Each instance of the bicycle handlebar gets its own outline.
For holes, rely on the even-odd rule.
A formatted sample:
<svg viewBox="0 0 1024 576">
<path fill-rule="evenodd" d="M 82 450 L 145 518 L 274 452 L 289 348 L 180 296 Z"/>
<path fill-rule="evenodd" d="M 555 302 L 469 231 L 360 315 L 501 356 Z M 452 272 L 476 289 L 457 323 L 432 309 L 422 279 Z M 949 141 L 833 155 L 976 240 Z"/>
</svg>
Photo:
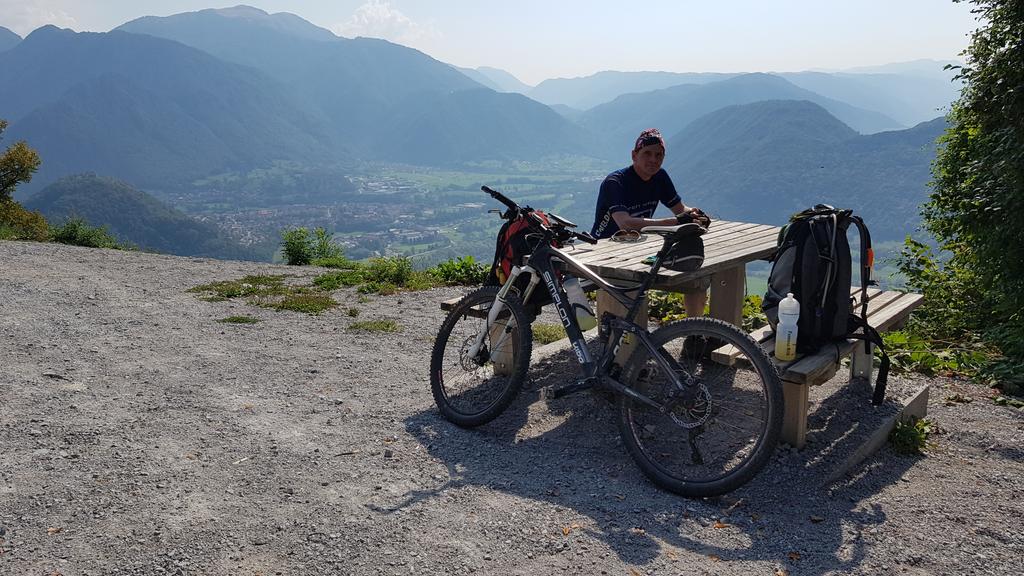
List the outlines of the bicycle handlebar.
<svg viewBox="0 0 1024 576">
<path fill-rule="evenodd" d="M 485 185 L 481 186 L 481 190 L 487 193 L 510 209 L 513 210 L 519 210 L 520 208 L 517 204 L 499 192 L 492 189 Z"/>
<path fill-rule="evenodd" d="M 557 225 L 556 227 L 548 226 L 539 218 L 533 218 L 537 225 L 550 231 L 557 236 L 562 236 L 561 240 L 565 240 L 575 238 L 590 244 L 597 244 L 597 239 L 585 232 L 576 232 L 569 229 L 566 224 L 572 224 L 560 218 L 551 218 Z M 533 210 L 528 207 L 521 207 L 513 201 L 501 193 L 485 185 L 480 188 L 493 198 L 506 206 L 512 213 L 521 214 L 525 212 L 532 215 Z M 503 218 L 509 219 L 512 214 L 506 213 Z"/>
</svg>

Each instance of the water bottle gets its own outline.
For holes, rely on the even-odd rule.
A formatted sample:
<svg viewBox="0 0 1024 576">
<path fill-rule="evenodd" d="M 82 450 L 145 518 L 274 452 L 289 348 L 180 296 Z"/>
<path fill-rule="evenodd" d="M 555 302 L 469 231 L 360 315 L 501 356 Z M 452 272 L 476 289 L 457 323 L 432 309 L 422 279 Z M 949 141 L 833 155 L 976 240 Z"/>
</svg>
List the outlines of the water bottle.
<svg viewBox="0 0 1024 576">
<path fill-rule="evenodd" d="M 775 347 L 775 356 L 778 361 L 790 361 L 795 359 L 796 353 L 798 330 L 798 321 L 800 313 L 800 305 L 791 292 L 778 305 L 778 323 L 776 328 Z"/>
<path fill-rule="evenodd" d="M 563 282 L 563 287 L 567 295 L 570 307 L 574 312 L 578 323 L 582 331 L 586 331 L 593 328 L 598 324 L 596 318 L 590 307 L 586 296 L 582 289 L 578 278 L 570 277 Z"/>
</svg>

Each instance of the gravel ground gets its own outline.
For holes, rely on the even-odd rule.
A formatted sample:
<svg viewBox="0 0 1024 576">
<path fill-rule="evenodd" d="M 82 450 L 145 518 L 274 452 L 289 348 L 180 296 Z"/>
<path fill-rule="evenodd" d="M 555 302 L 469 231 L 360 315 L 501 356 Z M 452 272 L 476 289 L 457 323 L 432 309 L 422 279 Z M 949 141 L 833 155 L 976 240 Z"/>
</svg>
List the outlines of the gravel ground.
<svg viewBox="0 0 1024 576">
<path fill-rule="evenodd" d="M 548 402 L 539 391 L 573 377 L 574 364 L 565 352 L 551 351 L 533 364 L 531 383 L 503 417 L 475 431 L 459 430 L 438 417 L 429 390 L 427 370 L 431 340 L 442 318 L 438 303 L 463 291 L 443 289 L 362 300 L 351 290 L 334 293 L 343 306 L 318 316 L 254 308 L 242 302 L 204 302 L 185 290 L 196 285 L 256 273 L 316 274 L 311 269 L 0 241 L 0 447 L 0 575 L 547 574 L 1017 574 L 1024 547 L 1024 412 L 991 404 L 987 390 L 963 381 L 895 378 L 890 387 L 894 399 L 931 384 L 929 415 L 942 429 L 927 456 L 899 456 L 886 446 L 838 482 L 825 481 L 881 420 L 895 410 L 895 402 L 876 409 L 842 377 L 813 390 L 809 445 L 799 452 L 782 447 L 762 474 L 726 498 L 685 500 L 653 488 L 626 455 L 608 405 L 586 393 Z M 404 328 L 398 334 L 369 334 L 348 328 L 353 321 L 393 318 Z M 215 321 L 237 313 L 259 317 L 257 325 L 230 325 Z M 957 392 L 975 400 L 946 406 L 942 400 Z"/>
</svg>

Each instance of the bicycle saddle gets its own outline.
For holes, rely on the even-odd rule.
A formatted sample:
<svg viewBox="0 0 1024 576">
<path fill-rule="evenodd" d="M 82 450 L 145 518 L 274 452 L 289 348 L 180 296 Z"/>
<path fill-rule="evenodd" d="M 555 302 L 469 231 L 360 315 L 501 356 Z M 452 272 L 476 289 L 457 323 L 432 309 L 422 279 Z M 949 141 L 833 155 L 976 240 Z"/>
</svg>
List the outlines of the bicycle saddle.
<svg viewBox="0 0 1024 576">
<path fill-rule="evenodd" d="M 666 237 L 672 236 L 678 239 L 683 237 L 697 235 L 702 235 L 707 232 L 707 228 L 705 228 L 696 223 L 688 223 L 669 226 L 648 226 L 641 229 L 641 233 L 651 233 Z"/>
</svg>

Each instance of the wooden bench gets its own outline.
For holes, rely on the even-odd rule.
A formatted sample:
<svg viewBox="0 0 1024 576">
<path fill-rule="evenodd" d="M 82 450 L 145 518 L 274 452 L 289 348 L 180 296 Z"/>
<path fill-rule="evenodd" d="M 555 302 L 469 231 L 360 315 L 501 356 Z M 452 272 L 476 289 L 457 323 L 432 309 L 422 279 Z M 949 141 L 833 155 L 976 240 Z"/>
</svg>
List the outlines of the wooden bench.
<svg viewBox="0 0 1024 576">
<path fill-rule="evenodd" d="M 835 345 L 825 346 L 815 354 L 798 356 L 795 360 L 787 362 L 775 361 L 783 381 L 785 410 L 781 441 L 801 449 L 806 444 L 806 440 L 809 387 L 822 384 L 830 380 L 838 372 L 842 359 L 852 355 L 850 367 L 850 379 L 866 380 L 869 387 L 873 384 L 872 373 L 872 347 L 865 348 L 863 340 L 850 339 Z M 868 292 L 868 323 L 881 333 L 902 327 L 912 311 L 922 303 L 923 295 L 893 291 L 882 291 L 872 287 Z M 774 360 L 774 334 L 768 325 L 753 332 L 751 336 L 761 344 Z M 733 346 L 725 346 L 712 352 L 712 359 L 721 363 L 731 365 L 736 363 L 739 353 Z M 859 313 L 861 292 L 858 288 L 851 291 L 855 301 L 854 309 Z"/>
</svg>

